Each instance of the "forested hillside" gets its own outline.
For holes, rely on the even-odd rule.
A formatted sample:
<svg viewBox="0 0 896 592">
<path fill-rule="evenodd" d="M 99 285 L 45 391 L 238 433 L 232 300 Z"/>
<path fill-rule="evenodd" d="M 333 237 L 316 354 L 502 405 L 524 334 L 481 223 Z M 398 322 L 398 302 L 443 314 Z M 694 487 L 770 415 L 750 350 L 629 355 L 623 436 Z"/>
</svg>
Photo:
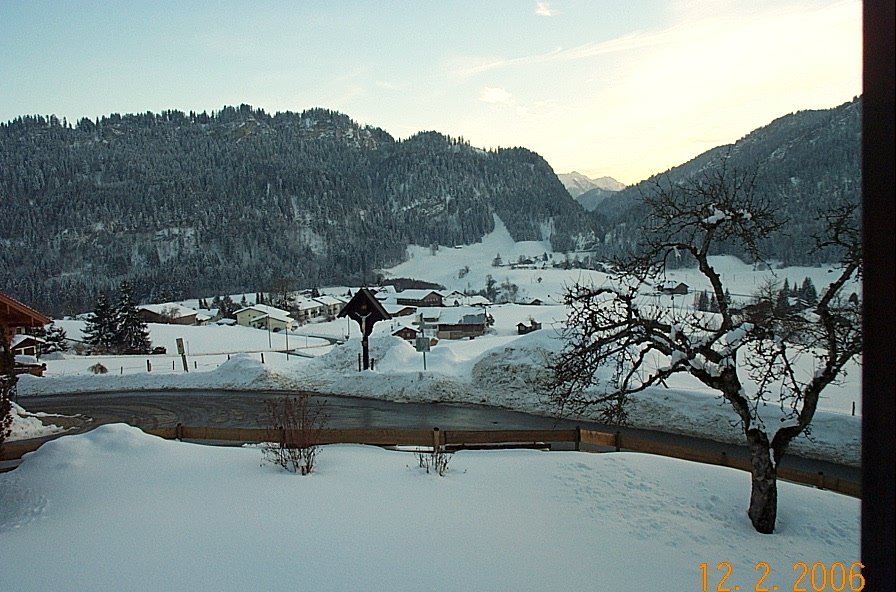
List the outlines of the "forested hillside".
<svg viewBox="0 0 896 592">
<path fill-rule="evenodd" d="M 338 283 L 371 283 L 377 270 L 402 261 L 408 244 L 471 244 L 492 230 L 497 214 L 517 241 L 548 239 L 556 252 L 587 248 L 604 258 L 634 250 L 644 215 L 639 196 L 651 186 L 649 180 L 606 197 L 590 214 L 574 200 L 544 159 L 523 147 L 482 151 L 463 140 L 429 131 L 398 142 L 382 129 L 360 125 L 343 114 L 322 109 L 273 114 L 241 104 L 211 114 L 173 111 L 83 119 L 73 124 L 52 116 L 27 116 L 0 126 L 0 289 L 50 314 L 76 313 L 91 308 L 97 294 L 129 279 L 140 302 L 249 291 L 295 289 Z M 860 99 L 833 109 L 787 114 L 730 146 L 719 147 L 663 174 L 673 182 L 683 181 L 727 158 L 729 168 L 758 171 L 758 189 L 780 204 L 781 214 L 789 220 L 786 231 L 763 246 L 768 257 L 790 264 L 822 263 L 824 255 L 811 254 L 812 234 L 821 229 L 819 213 L 844 200 L 860 204 Z"/>
<path fill-rule="evenodd" d="M 542 157 L 522 148 L 481 151 L 460 140 L 427 131 L 399 143 L 383 130 L 359 125 L 345 115 L 321 109 L 271 115 L 245 105 L 210 114 L 172 111 L 108 117 L 71 123 L 52 117 L 22 117 L 0 126 L 0 245 L 0 287 L 38 307 L 55 313 L 80 311 L 91 305 L 96 293 L 129 278 L 141 299 L 161 299 L 260 289 L 287 284 L 296 289 L 334 282 L 363 283 L 374 269 L 400 263 L 408 244 L 457 244 L 474 242 L 493 229 L 493 213 L 501 217 L 516 240 L 548 239 L 557 250 L 566 250 L 591 233 L 582 213 Z"/>
<path fill-rule="evenodd" d="M 834 109 L 801 111 L 780 118 L 746 136 L 734 144 L 718 147 L 660 175 L 666 183 L 684 183 L 699 176 L 702 171 L 716 167 L 725 159 L 728 171 L 756 171 L 756 192 L 767 196 L 779 206 L 779 215 L 787 221 L 785 229 L 760 245 L 766 256 L 787 265 L 812 265 L 828 262 L 832 253 L 813 253 L 813 236 L 823 229 L 821 214 L 844 202 L 861 206 L 861 99 L 857 98 Z M 603 256 L 632 252 L 636 246 L 645 217 L 640 196 L 651 191 L 655 177 L 614 194 L 600 202 L 591 215 L 602 239 L 597 252 Z M 725 253 L 747 257 L 733 246 L 722 244 Z"/>
</svg>

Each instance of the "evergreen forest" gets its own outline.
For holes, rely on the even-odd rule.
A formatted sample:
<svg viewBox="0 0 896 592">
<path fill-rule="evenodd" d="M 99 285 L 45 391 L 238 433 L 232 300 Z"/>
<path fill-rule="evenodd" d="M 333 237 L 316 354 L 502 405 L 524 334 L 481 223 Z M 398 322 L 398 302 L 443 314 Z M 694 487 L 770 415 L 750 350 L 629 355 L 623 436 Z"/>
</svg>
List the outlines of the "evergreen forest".
<svg viewBox="0 0 896 592">
<path fill-rule="evenodd" d="M 375 281 L 377 270 L 401 262 L 409 245 L 455 245 L 475 243 L 492 230 L 497 215 L 516 240 L 546 240 L 558 252 L 586 251 L 594 258 L 608 258 L 634 249 L 643 217 L 639 195 L 650 186 L 645 182 L 618 192 L 589 214 L 570 195 L 542 156 L 522 147 L 481 150 L 461 139 L 426 130 L 400 142 L 381 129 L 357 123 L 344 114 L 320 108 L 272 114 L 245 104 L 210 113 L 170 111 L 108 116 L 71 122 L 51 116 L 21 116 L 0 126 L 0 289 L 51 315 L 75 314 L 92 308 L 100 292 L 110 293 L 127 280 L 138 303 L 287 287 L 298 289 L 331 284 L 363 285 Z M 765 246 L 769 256 L 788 264 L 817 264 L 830 255 L 810 253 L 806 246 L 819 225 L 818 212 L 844 200 L 860 204 L 860 98 L 834 109 L 790 114 L 728 146 L 715 149 L 665 173 L 671 179 L 682 179 L 726 158 L 737 168 L 755 167 L 761 177 L 759 187 L 780 203 L 782 214 L 792 221 L 786 233 Z"/>
</svg>

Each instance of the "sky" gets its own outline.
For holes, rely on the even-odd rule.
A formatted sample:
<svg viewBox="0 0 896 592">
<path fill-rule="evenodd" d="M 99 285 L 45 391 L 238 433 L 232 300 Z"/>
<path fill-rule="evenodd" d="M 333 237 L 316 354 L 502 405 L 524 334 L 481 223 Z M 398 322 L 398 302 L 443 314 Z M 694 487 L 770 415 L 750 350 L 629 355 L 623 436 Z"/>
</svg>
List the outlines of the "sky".
<svg viewBox="0 0 896 592">
<path fill-rule="evenodd" d="M 576 171 L 592 177 L 611 176 L 628 185 L 682 163 L 715 146 L 730 143 L 781 116 L 797 110 L 834 107 L 862 93 L 861 0 L 626 0 L 463 1 L 414 3 L 379 1 L 292 2 L 219 0 L 207 1 L 0 0 L 0 123 L 28 114 L 56 115 L 73 123 L 80 118 L 171 109 L 215 112 L 226 105 L 249 104 L 271 113 L 321 107 L 343 112 L 361 124 L 382 128 L 399 140 L 428 129 L 464 139 L 481 148 L 524 146 L 544 156 L 558 174 Z"/>
</svg>

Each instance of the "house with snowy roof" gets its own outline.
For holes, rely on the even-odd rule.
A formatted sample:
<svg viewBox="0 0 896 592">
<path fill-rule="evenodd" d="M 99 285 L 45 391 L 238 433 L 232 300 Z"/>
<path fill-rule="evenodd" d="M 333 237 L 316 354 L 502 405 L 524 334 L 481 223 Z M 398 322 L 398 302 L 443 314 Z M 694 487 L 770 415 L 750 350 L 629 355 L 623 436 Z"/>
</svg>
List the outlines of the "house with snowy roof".
<svg viewBox="0 0 896 592">
<path fill-rule="evenodd" d="M 154 323 L 184 325 L 199 325 L 207 323 L 211 317 L 191 308 L 175 303 L 165 303 L 161 304 L 150 304 L 137 306 L 138 313 L 145 322 Z"/>
<path fill-rule="evenodd" d="M 487 316 L 484 310 L 471 307 L 448 307 L 441 312 L 436 323 L 436 336 L 440 339 L 460 339 L 471 338 L 484 335 L 488 327 Z"/>
<path fill-rule="evenodd" d="M 689 291 L 689 287 L 687 284 L 680 282 L 668 281 L 660 285 L 658 289 L 660 293 L 672 295 L 686 295 Z"/>
<path fill-rule="evenodd" d="M 292 318 L 288 312 L 271 306 L 260 304 L 256 304 L 237 310 L 235 313 L 237 324 L 248 327 L 272 330 L 272 331 L 293 330 L 296 328 L 297 324 L 294 318 Z"/>
<path fill-rule="evenodd" d="M 328 320 L 336 318 L 336 316 L 347 301 L 335 296 L 324 294 L 311 299 L 323 306 L 321 315 Z"/>
<path fill-rule="evenodd" d="M 4 339 L 15 357 L 14 364 L 14 373 L 21 373 L 27 372 L 41 377 L 46 366 L 37 362 L 36 356 L 42 340 L 26 334 L 28 329 L 41 328 L 53 321 L 49 317 L 9 296 L 0 291 L 0 324 L 5 330 L 0 338 Z"/>
<path fill-rule="evenodd" d="M 6 328 L 6 335 L 2 336 L 9 343 L 14 335 L 26 333 L 26 329 L 41 327 L 51 323 L 51 319 L 38 311 L 1 292 L 0 293 L 0 324 Z"/>
<path fill-rule="evenodd" d="M 12 352 L 14 356 L 27 356 L 36 358 L 39 355 L 42 348 L 46 343 L 45 339 L 25 334 L 18 334 L 13 336 L 10 344 Z"/>
<path fill-rule="evenodd" d="M 325 306 L 313 298 L 303 296 L 299 296 L 292 299 L 289 305 L 289 309 L 288 313 L 296 320 L 297 324 L 302 325 L 314 319 L 319 318 L 324 316 Z"/>
<path fill-rule="evenodd" d="M 408 289 L 394 294 L 396 304 L 423 307 L 439 307 L 444 306 L 442 294 L 435 290 L 430 290 Z"/>
</svg>

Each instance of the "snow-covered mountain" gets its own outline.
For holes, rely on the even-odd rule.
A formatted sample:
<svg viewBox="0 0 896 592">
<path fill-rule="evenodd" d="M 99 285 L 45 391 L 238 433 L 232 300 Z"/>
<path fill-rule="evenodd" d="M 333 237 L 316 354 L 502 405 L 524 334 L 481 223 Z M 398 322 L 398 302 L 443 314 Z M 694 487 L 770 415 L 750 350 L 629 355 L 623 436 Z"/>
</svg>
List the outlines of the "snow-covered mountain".
<svg viewBox="0 0 896 592">
<path fill-rule="evenodd" d="M 562 173 L 557 175 L 560 180 L 571 196 L 575 198 L 593 189 L 601 189 L 610 192 L 618 191 L 623 189 L 625 185 L 611 177 L 605 176 L 598 178 L 591 178 L 576 171 L 569 173 Z"/>
</svg>

